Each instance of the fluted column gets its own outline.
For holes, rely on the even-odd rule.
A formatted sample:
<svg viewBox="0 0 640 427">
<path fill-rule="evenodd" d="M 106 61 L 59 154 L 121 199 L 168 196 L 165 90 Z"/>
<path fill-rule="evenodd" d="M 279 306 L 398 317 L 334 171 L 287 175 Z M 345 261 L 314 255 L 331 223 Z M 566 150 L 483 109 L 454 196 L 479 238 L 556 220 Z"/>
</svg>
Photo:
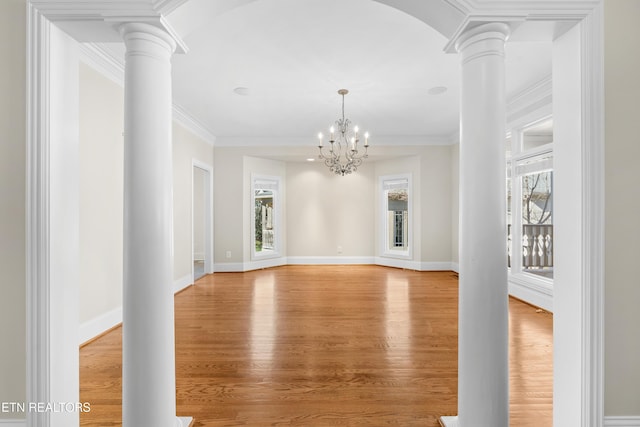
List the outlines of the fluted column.
<svg viewBox="0 0 640 427">
<path fill-rule="evenodd" d="M 472 28 L 461 35 L 456 44 L 462 63 L 460 165 L 459 315 L 458 382 L 458 418 L 443 419 L 446 426 L 475 427 L 509 427 L 508 361 L 508 288 L 507 284 L 505 162 L 504 146 L 505 136 L 505 81 L 504 46 L 510 27 L 501 23 L 491 23 Z"/>
<path fill-rule="evenodd" d="M 172 234 L 172 122 L 171 57 L 176 47 L 175 41 L 162 29 L 146 23 L 124 23 L 119 28 L 126 46 L 125 67 L 124 204 L 123 382 L 123 427 L 175 427 L 179 424 L 176 418 L 174 312 Z"/>
</svg>

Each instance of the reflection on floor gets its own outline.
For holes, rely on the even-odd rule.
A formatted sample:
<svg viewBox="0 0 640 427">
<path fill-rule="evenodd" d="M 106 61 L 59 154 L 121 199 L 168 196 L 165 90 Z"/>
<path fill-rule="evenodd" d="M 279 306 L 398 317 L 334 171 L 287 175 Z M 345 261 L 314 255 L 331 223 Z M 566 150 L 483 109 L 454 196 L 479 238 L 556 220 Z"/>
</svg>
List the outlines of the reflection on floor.
<svg viewBox="0 0 640 427">
<path fill-rule="evenodd" d="M 176 381 L 177 415 L 195 417 L 194 427 L 242 426 L 367 426 L 438 427 L 438 417 L 457 414 L 457 356 L 458 278 L 453 272 L 420 272 L 375 266 L 335 266 L 286 266 L 241 273 L 217 273 L 208 275 L 175 296 Z M 510 408 L 510 427 L 548 427 L 552 425 L 553 352 L 552 343 L 552 315 L 511 298 L 509 302 Z M 122 328 L 117 328 L 80 349 L 80 401 L 91 403 L 91 412 L 80 413 L 82 427 L 122 426 Z"/>
<path fill-rule="evenodd" d="M 204 276 L 205 275 L 204 266 L 204 260 L 194 260 L 194 280 L 196 280 Z"/>
</svg>

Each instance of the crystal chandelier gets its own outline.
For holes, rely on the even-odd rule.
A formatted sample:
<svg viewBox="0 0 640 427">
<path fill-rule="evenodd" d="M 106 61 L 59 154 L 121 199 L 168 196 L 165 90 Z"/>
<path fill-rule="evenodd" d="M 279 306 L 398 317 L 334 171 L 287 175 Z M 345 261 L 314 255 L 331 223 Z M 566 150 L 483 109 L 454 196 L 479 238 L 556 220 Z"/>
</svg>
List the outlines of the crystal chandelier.
<svg viewBox="0 0 640 427">
<path fill-rule="evenodd" d="M 351 121 L 345 118 L 344 109 L 344 96 L 349 93 L 347 89 L 339 89 L 338 94 L 342 96 L 342 118 L 338 119 L 335 123 L 337 127 L 337 136 L 333 125 L 329 131 L 329 142 L 330 144 L 328 152 L 323 151 L 323 133 L 318 133 L 319 145 L 319 159 L 324 160 L 325 165 L 334 173 L 342 176 L 354 172 L 362 164 L 362 160 L 368 157 L 367 151 L 369 146 L 369 133 L 365 132 L 364 152 L 361 155 L 358 150 L 359 136 L 359 131 L 358 126 L 355 126 L 352 132 L 349 128 Z"/>
</svg>

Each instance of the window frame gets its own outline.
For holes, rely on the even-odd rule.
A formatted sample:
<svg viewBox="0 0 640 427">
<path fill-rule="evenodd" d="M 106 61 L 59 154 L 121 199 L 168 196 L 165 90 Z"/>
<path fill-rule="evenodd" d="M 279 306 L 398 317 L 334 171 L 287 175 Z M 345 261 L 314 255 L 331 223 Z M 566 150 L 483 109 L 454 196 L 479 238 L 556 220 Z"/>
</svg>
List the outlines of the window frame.
<svg viewBox="0 0 640 427">
<path fill-rule="evenodd" d="M 250 230 L 251 260 L 261 260 L 275 258 L 281 257 L 282 211 L 281 197 L 282 179 L 280 176 L 271 176 L 267 175 L 251 174 L 250 212 Z M 257 251 L 256 248 L 256 190 L 267 189 L 273 191 L 273 202 L 272 202 L 274 214 L 272 219 L 273 229 L 273 249 L 269 251 Z"/>
<path fill-rule="evenodd" d="M 523 176 L 548 171 L 553 171 L 553 142 L 525 150 L 523 141 L 526 130 L 552 119 L 552 115 L 544 115 L 523 125 L 510 129 L 506 135 L 506 139 L 511 138 L 511 152 L 505 156 L 506 179 L 511 181 L 511 245 L 510 249 L 511 265 L 507 268 L 510 279 L 524 284 L 547 288 L 553 287 L 554 279 L 526 271 L 522 265 L 523 255 L 523 249 L 522 244 L 515 244 L 515 242 L 522 242 L 522 180 Z"/>
<path fill-rule="evenodd" d="M 381 252 L 381 256 L 385 257 L 401 259 L 412 259 L 413 255 L 413 244 L 414 222 L 412 181 L 412 177 L 410 173 L 401 174 L 387 175 L 379 177 L 379 194 L 380 198 L 379 217 L 379 226 L 380 236 L 379 243 Z M 407 236 L 406 249 L 401 250 L 389 248 L 388 241 L 389 232 L 388 209 L 387 183 L 401 181 L 406 180 L 407 198 Z"/>
</svg>

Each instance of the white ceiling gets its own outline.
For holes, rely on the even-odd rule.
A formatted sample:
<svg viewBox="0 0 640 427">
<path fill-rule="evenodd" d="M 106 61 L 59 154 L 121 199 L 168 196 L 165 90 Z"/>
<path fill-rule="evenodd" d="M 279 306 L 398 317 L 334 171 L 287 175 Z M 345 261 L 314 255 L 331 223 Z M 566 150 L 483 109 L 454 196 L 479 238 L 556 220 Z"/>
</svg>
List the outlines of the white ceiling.
<svg viewBox="0 0 640 427">
<path fill-rule="evenodd" d="M 286 145 L 315 144 L 317 132 L 326 130 L 340 115 L 341 99 L 336 90 L 346 87 L 350 92 L 345 99 L 345 116 L 371 133 L 371 143 L 404 144 L 410 140 L 443 141 L 456 134 L 458 126 L 460 69 L 458 55 L 443 52 L 448 39 L 423 22 L 399 10 L 372 0 L 235 0 L 233 9 L 228 1 L 191 0 L 168 17 L 182 35 L 189 49 L 186 55 L 176 54 L 173 59 L 173 100 L 217 137 L 217 141 L 250 139 L 254 140 L 287 141 Z M 507 45 L 507 93 L 510 97 L 551 74 L 551 42 L 553 27 L 523 25 Z M 430 96 L 429 89 L 446 86 L 447 92 Z M 233 92 L 237 87 L 248 88 L 245 96 Z M 122 55 L 123 46 L 111 46 Z"/>
</svg>

